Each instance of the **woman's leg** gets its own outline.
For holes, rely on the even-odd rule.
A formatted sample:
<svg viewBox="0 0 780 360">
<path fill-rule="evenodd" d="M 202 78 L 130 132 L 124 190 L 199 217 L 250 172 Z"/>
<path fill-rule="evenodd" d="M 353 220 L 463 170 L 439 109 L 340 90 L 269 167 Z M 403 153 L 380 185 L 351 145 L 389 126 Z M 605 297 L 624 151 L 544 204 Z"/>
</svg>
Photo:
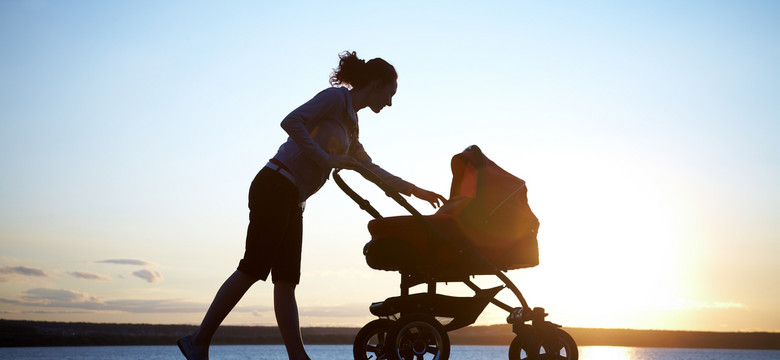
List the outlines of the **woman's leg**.
<svg viewBox="0 0 780 360">
<path fill-rule="evenodd" d="M 274 284 L 274 306 L 277 323 L 279 328 L 290 359 L 295 360 L 301 359 L 305 360 L 309 359 L 305 351 L 301 337 L 298 312 L 297 303 L 295 297 L 295 290 L 296 284 L 285 281 L 279 281 Z"/>
<path fill-rule="evenodd" d="M 200 356 L 207 356 L 208 352 L 208 347 L 215 332 L 222 322 L 246 292 L 246 291 L 258 280 L 238 270 L 236 270 L 223 284 L 217 293 L 202 322 L 199 328 L 193 336 L 193 343 L 199 351 L 206 351 Z"/>
</svg>

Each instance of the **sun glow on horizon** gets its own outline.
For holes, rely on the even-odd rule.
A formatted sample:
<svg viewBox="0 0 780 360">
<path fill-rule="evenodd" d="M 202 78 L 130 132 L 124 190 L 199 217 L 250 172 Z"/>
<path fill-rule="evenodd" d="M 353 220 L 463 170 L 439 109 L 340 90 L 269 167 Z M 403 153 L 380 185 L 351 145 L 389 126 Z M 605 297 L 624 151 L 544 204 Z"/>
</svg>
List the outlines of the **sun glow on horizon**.
<svg viewBox="0 0 780 360">
<path fill-rule="evenodd" d="M 635 349 L 624 347 L 602 346 L 579 347 L 579 358 L 586 360 L 631 360 L 635 358 Z"/>
<path fill-rule="evenodd" d="M 685 255 L 680 248 L 685 231 L 680 225 L 674 205 L 678 194 L 664 180 L 652 175 L 657 169 L 647 168 L 648 161 L 638 160 L 630 154 L 609 154 L 609 163 L 604 162 L 604 154 L 578 150 L 574 159 L 556 156 L 536 160 L 541 164 L 534 168 L 535 180 L 529 187 L 529 203 L 542 223 L 539 236 L 540 264 L 534 271 L 534 292 L 528 296 L 541 297 L 550 309 L 564 309 L 566 322 L 586 327 L 639 327 L 649 323 L 660 324 L 658 310 L 665 305 L 687 297 L 683 274 L 687 271 Z M 685 325 L 668 323 L 669 328 Z M 553 168 L 543 164 L 557 164 Z"/>
</svg>

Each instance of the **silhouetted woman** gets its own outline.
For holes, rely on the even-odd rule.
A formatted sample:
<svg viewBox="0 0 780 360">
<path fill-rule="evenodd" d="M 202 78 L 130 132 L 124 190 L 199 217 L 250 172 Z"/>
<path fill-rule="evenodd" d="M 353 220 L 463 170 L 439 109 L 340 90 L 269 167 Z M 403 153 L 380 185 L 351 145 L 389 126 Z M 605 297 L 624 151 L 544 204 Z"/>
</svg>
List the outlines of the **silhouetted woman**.
<svg viewBox="0 0 780 360">
<path fill-rule="evenodd" d="M 300 278 L 302 235 L 302 218 L 304 202 L 324 184 L 333 168 L 353 168 L 358 164 L 366 166 L 401 193 L 428 201 L 435 207 L 445 200 L 441 195 L 420 188 L 389 173 L 373 163 L 358 139 L 358 110 L 368 107 L 377 114 L 386 106 L 392 106 L 392 98 L 397 89 L 397 74 L 393 66 L 379 57 L 366 62 L 358 58 L 355 52 L 341 53 L 338 67 L 331 75 L 330 82 L 333 87 L 327 88 L 290 113 L 280 124 L 290 137 L 281 145 L 276 154 L 254 178 L 249 191 L 250 221 L 247 232 L 245 253 L 236 270 L 221 286 L 197 331 L 193 334 L 179 339 L 178 344 L 182 352 L 188 360 L 208 359 L 209 345 L 217 328 L 250 287 L 259 280 L 266 280 L 270 272 L 274 286 L 274 308 L 277 322 L 290 359 L 308 359 L 301 339 L 295 290 Z"/>
</svg>

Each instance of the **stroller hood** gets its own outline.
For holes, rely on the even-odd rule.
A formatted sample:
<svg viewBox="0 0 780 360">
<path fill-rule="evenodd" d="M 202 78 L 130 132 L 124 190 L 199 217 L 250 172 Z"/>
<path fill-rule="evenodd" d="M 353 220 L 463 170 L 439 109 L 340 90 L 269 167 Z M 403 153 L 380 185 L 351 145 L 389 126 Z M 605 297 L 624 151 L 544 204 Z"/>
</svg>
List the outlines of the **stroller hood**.
<svg viewBox="0 0 780 360">
<path fill-rule="evenodd" d="M 474 144 L 452 158 L 451 165 L 453 175 L 449 201 L 436 213 L 456 216 L 460 221 L 465 235 L 476 248 L 489 252 L 492 250 L 502 254 L 496 261 L 498 266 L 504 268 L 520 268 L 538 265 L 538 249 L 537 234 L 540 222 L 528 206 L 526 182 L 507 172 L 484 155 L 479 147 Z"/>
</svg>

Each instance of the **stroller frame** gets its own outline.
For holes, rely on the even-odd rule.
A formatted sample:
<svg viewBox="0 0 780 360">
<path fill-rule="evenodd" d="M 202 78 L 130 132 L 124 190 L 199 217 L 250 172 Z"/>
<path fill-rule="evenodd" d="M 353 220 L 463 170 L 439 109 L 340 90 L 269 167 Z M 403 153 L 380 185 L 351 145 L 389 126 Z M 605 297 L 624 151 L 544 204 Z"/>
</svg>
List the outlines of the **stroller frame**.
<svg viewBox="0 0 780 360">
<path fill-rule="evenodd" d="M 401 272 L 400 296 L 392 297 L 380 302 L 371 303 L 370 313 L 380 318 L 365 325 L 356 336 L 353 350 L 355 359 L 424 360 L 428 355 L 431 359 L 448 360 L 450 347 L 447 332 L 472 325 L 490 302 L 509 313 L 507 320 L 516 336 L 510 345 L 509 360 L 532 359 L 558 359 L 577 360 L 578 354 L 575 342 L 559 325 L 545 320 L 547 314 L 542 307 L 531 308 L 516 285 L 494 264 L 469 244 L 448 237 L 415 208 L 396 190 L 384 182 L 367 168 L 361 166 L 355 169 L 360 175 L 377 186 L 415 218 L 423 222 L 428 230 L 437 237 L 444 239 L 457 250 L 459 255 L 467 254 L 484 263 L 493 275 L 499 278 L 504 284 L 490 289 L 482 289 L 470 280 L 470 276 L 438 278 L 431 273 L 421 272 Z M 379 219 L 383 216 L 365 199 L 348 186 L 339 173 L 343 169 L 335 169 L 332 177 L 341 190 L 374 218 Z M 454 297 L 435 293 L 438 282 L 462 282 L 476 294 L 472 297 Z M 520 303 L 520 307 L 513 307 L 495 298 L 500 291 L 508 288 Z M 427 292 L 410 294 L 410 288 L 421 284 L 427 284 Z M 449 323 L 442 325 L 437 318 L 453 318 Z"/>
</svg>

